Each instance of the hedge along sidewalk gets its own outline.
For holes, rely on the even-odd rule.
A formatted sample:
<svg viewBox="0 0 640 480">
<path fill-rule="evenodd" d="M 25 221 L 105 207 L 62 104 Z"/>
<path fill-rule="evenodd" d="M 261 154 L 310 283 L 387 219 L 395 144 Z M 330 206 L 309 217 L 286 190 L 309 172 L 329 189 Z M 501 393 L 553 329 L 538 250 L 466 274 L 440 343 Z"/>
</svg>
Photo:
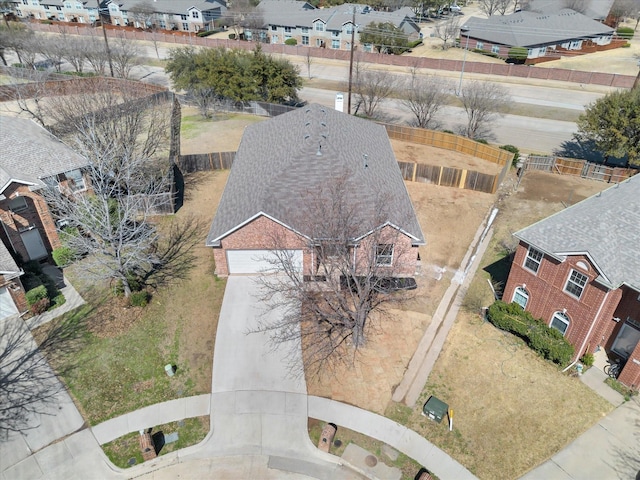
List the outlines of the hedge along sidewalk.
<svg viewBox="0 0 640 480">
<path fill-rule="evenodd" d="M 66 277 L 63 277 L 65 286 L 59 290 L 64 295 L 66 302 L 59 307 L 28 319 L 25 322 L 29 329 L 33 330 L 42 325 L 49 322 L 54 319 L 85 304 L 85 300 L 80 295 Z"/>
</svg>

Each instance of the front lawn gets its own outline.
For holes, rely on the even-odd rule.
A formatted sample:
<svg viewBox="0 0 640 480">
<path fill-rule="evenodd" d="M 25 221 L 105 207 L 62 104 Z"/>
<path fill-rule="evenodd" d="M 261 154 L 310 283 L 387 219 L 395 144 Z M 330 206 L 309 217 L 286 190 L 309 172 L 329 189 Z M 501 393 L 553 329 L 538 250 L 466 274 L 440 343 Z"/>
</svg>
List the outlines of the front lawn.
<svg viewBox="0 0 640 480">
<path fill-rule="evenodd" d="M 213 275 L 213 256 L 211 250 L 203 245 L 206 229 L 202 234 L 202 240 L 195 249 L 196 260 L 185 278 L 159 288 L 145 308 L 129 306 L 123 298 L 112 296 L 108 285 L 95 282 L 83 275 L 82 261 L 66 269 L 65 273 L 79 292 L 90 304 L 83 309 L 67 315 L 84 316 L 82 344 L 68 355 L 59 355 L 51 361 L 64 380 L 86 420 L 93 425 L 142 407 L 172 399 L 210 392 L 215 335 L 219 313 L 226 282 Z M 209 172 L 193 180 L 184 207 L 174 216 L 160 219 L 161 228 L 165 230 L 169 223 L 191 215 L 200 219 L 207 228 L 214 213 L 226 176 L 226 172 Z M 176 375 L 169 379 L 164 368 L 168 363 L 177 366 Z M 46 325 L 40 328 L 47 329 L 52 325 Z M 63 322 L 66 316 L 55 323 Z"/>
</svg>

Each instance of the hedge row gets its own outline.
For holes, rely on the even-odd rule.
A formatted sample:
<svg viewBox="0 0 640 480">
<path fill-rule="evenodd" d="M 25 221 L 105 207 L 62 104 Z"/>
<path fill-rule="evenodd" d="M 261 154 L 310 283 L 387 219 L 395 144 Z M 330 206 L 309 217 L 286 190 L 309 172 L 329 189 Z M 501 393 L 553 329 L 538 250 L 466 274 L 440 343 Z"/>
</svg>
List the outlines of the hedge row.
<svg viewBox="0 0 640 480">
<path fill-rule="evenodd" d="M 516 303 L 507 304 L 501 301 L 497 301 L 488 309 L 488 320 L 497 327 L 514 334 L 521 338 L 535 351 L 541 356 L 559 365 L 564 365 L 570 362 L 574 354 L 574 348 L 563 336 L 559 331 L 544 324 L 542 320 L 536 319 L 529 313 L 525 311 Z"/>
</svg>

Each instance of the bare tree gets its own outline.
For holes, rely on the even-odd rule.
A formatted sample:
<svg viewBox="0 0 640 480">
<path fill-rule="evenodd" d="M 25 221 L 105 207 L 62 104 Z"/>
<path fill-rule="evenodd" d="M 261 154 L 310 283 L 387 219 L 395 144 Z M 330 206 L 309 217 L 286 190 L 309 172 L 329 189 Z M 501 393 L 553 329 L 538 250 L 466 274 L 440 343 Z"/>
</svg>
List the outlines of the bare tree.
<svg viewBox="0 0 640 480">
<path fill-rule="evenodd" d="M 90 34 L 87 38 L 83 52 L 84 58 L 96 74 L 102 76 L 105 74 L 108 61 L 107 53 L 104 42 L 97 34 L 95 29 L 90 29 Z"/>
<path fill-rule="evenodd" d="M 481 138 L 490 132 L 490 124 L 494 120 L 506 109 L 510 98 L 506 89 L 497 83 L 488 82 L 472 81 L 465 85 L 462 90 L 460 96 L 463 106 L 468 118 L 467 126 L 464 130 L 464 134 L 471 139 Z"/>
<path fill-rule="evenodd" d="M 115 76 L 128 79 L 132 69 L 140 63 L 140 58 L 141 50 L 137 43 L 127 40 L 123 35 L 119 35 L 111 45 L 111 55 Z"/>
<path fill-rule="evenodd" d="M 435 117 L 439 110 L 446 104 L 447 98 L 447 93 L 451 88 L 450 82 L 440 77 L 434 75 L 420 76 L 413 70 L 410 81 L 406 84 L 405 93 L 406 98 L 402 102 L 405 107 L 409 109 L 414 116 L 413 125 L 420 128 L 436 128 L 437 125 Z"/>
<path fill-rule="evenodd" d="M 485 14 L 488 17 L 492 16 L 497 13 L 500 5 L 505 0 L 478 0 L 478 6 L 481 12 Z"/>
<path fill-rule="evenodd" d="M 59 31 L 61 35 L 54 40 L 53 42 L 51 38 L 46 39 L 41 42 L 40 50 L 42 54 L 47 60 L 48 62 L 52 64 L 56 72 L 60 72 L 62 63 L 65 58 L 66 43 L 69 38 L 65 28 L 61 27 Z"/>
<path fill-rule="evenodd" d="M 353 86 L 353 90 L 356 98 L 356 106 L 354 114 L 356 114 L 360 111 L 365 116 L 369 118 L 376 118 L 380 104 L 392 94 L 396 86 L 397 79 L 392 73 L 382 70 L 370 70 L 364 67 L 358 62 L 356 69 L 355 78 Z"/>
<path fill-rule="evenodd" d="M 83 73 L 87 52 L 91 49 L 90 41 L 86 37 L 72 36 L 66 36 L 61 39 L 64 56 L 68 63 L 73 66 L 76 73 Z"/>
<path fill-rule="evenodd" d="M 504 16 L 509 8 L 511 7 L 514 2 L 514 0 L 499 0 L 498 2 L 497 9 L 497 13 Z"/>
<path fill-rule="evenodd" d="M 273 249 L 268 260 L 279 275 L 264 275 L 258 278 L 263 290 L 261 298 L 269 312 L 275 310 L 279 312 L 276 323 L 261 322 L 257 330 L 270 333 L 274 347 L 302 345 L 303 366 L 309 375 L 330 372 L 339 365 L 352 365 L 360 349 L 365 347 L 370 330 L 382 321 L 390 318 L 389 308 L 399 305 L 410 297 L 409 292 L 398 290 L 392 280 L 399 272 L 399 266 L 413 253 L 398 240 L 402 235 L 397 229 L 386 226 L 389 202 L 379 197 L 371 202 L 375 216 L 365 219 L 361 214 L 362 206 L 351 200 L 349 179 L 353 174 L 345 172 L 302 201 L 306 223 L 303 228 L 308 237 L 306 249 L 313 252 L 312 275 L 305 279 L 296 263 L 296 258 L 283 249 L 285 239 L 271 235 Z M 292 365 L 292 373 L 301 374 L 297 369 L 300 365 Z M 363 231 L 371 234 L 363 236 Z"/>
<path fill-rule="evenodd" d="M 144 0 L 132 6 L 129 12 L 137 27 L 151 32 L 152 41 L 158 59 L 160 58 L 158 46 L 158 42 L 156 34 L 157 30 L 157 12 L 152 2 L 148 0 Z"/>
<path fill-rule="evenodd" d="M 308 78 L 311 79 L 311 66 L 313 62 L 313 58 L 310 53 L 311 53 L 310 49 L 307 49 L 305 60 L 308 72 Z"/>
<path fill-rule="evenodd" d="M 232 28 L 235 34 L 235 39 L 240 39 L 241 30 L 247 29 L 252 31 L 263 28 L 264 24 L 263 18 L 256 6 L 252 0 L 234 0 L 228 9 L 225 17 L 222 21 Z"/>
<path fill-rule="evenodd" d="M 460 29 L 460 19 L 456 16 L 452 16 L 445 21 L 435 25 L 434 32 L 435 36 L 443 41 L 442 49 L 445 50 L 449 48 L 449 42 L 457 37 L 459 33 Z"/>
<path fill-rule="evenodd" d="M 636 0 L 615 0 L 610 10 L 609 14 L 615 19 L 616 29 L 620 21 L 625 17 L 630 17 L 635 18 L 640 22 L 640 1 Z M 636 29 L 638 24 L 636 23 Z"/>
</svg>

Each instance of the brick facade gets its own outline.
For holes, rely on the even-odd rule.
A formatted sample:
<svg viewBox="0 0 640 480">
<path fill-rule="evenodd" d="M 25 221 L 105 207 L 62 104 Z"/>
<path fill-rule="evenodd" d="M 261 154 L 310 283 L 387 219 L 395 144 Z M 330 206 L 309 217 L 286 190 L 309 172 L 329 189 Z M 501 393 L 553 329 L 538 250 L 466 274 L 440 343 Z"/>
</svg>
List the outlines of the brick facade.
<svg viewBox="0 0 640 480">
<path fill-rule="evenodd" d="M 13 278 L 9 279 L 2 275 L 0 275 L 0 287 L 7 287 L 7 290 L 11 296 L 17 309 L 21 313 L 28 311 L 28 306 L 25 293 L 24 288 L 19 278 Z"/>
<path fill-rule="evenodd" d="M 8 241 L 7 247 L 19 254 L 25 261 L 30 259 L 21 237 L 21 233 L 33 227 L 37 229 L 48 252 L 60 246 L 60 242 L 55 222 L 43 197 L 36 192 L 30 191 L 27 185 L 14 183 L 4 190 L 5 200 L 0 200 L 0 218 L 4 228 L 0 235 Z M 10 200 L 18 196 L 24 197 L 27 204 L 27 209 L 13 213 L 9 207 Z"/>
<path fill-rule="evenodd" d="M 220 276 L 229 276 L 226 250 L 271 250 L 276 249 L 303 250 L 303 275 L 315 275 L 317 268 L 314 264 L 314 253 L 308 246 L 308 240 L 287 228 L 265 216 L 260 216 L 245 225 L 222 239 L 220 247 L 214 247 L 215 273 Z M 370 235 L 371 241 L 367 243 L 366 238 L 356 252 L 354 257 L 357 262 L 360 258 L 365 261 L 363 257 L 359 257 L 359 252 L 366 251 L 376 243 L 392 243 L 394 246 L 392 271 L 394 276 L 411 276 L 415 275 L 418 248 L 413 246 L 409 237 L 390 227 L 386 227 L 374 235 Z M 382 274 L 385 267 L 379 267 Z"/>
<path fill-rule="evenodd" d="M 594 353 L 598 347 L 610 349 L 624 321 L 616 321 L 615 318 L 625 319 L 629 317 L 640 321 L 640 303 L 638 299 L 639 293 L 625 286 L 615 290 L 611 290 L 594 281 L 600 275 L 587 257 L 582 255 L 569 256 L 563 263 L 544 255 L 536 273 L 524 266 L 529 246 L 521 241 L 515 254 L 503 296 L 505 302 L 513 302 L 515 292 L 518 287 L 524 288 L 529 296 L 526 308 L 534 317 L 541 318 L 548 326 L 556 312 L 564 312 L 570 321 L 565 336 L 576 348 L 576 359 L 588 352 Z M 637 386 L 640 382 L 640 363 L 633 362 L 634 357 L 640 362 L 640 343 L 627 363 L 619 379 L 624 383 Z M 572 271 L 577 271 L 587 276 L 588 280 L 579 299 L 564 290 Z"/>
</svg>

